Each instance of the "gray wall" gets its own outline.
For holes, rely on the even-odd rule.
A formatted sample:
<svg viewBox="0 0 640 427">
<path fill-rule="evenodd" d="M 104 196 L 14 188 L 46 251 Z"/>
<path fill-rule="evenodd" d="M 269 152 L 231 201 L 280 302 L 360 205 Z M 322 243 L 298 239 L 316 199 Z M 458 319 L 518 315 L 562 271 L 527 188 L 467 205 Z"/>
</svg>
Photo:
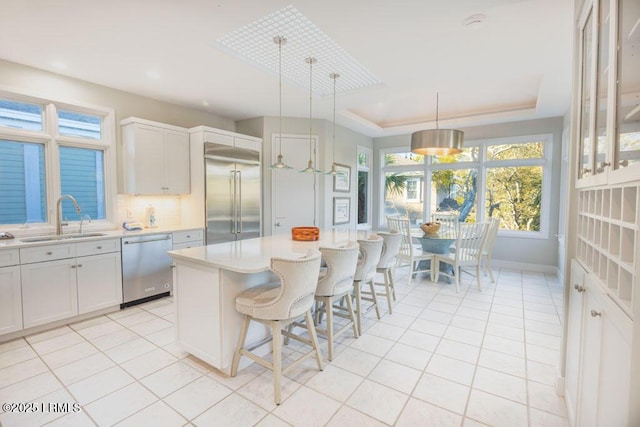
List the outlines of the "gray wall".
<svg viewBox="0 0 640 427">
<path fill-rule="evenodd" d="M 264 235 L 271 234 L 271 225 L 273 221 L 271 214 L 271 174 L 276 173 L 267 167 L 274 161 L 271 147 L 272 135 L 277 135 L 280 131 L 278 117 L 262 117 L 237 122 L 236 131 L 250 135 L 263 138 L 263 203 Z M 356 218 L 356 200 L 357 176 L 356 172 L 357 150 L 358 145 L 373 147 L 372 138 L 358 133 L 336 124 L 335 162 L 351 166 L 351 224 L 355 226 Z M 325 120 L 313 119 L 313 135 L 318 136 L 319 146 L 316 158 L 316 168 L 325 171 L 329 170 L 333 161 L 333 127 L 332 122 Z M 319 227 L 327 230 L 333 228 L 332 219 L 333 196 L 345 197 L 345 193 L 333 193 L 332 176 L 318 175 L 319 215 L 317 223 Z M 282 134 L 309 135 L 309 119 L 282 117 Z"/>
<path fill-rule="evenodd" d="M 532 268 L 540 267 L 544 271 L 555 272 L 558 264 L 558 230 L 560 182 L 561 176 L 561 162 L 563 118 L 543 119 L 464 128 L 460 128 L 465 132 L 465 141 L 478 140 L 538 134 L 553 134 L 553 145 L 551 179 L 551 198 L 549 206 L 549 235 L 546 239 L 499 236 L 496 241 L 494 249 L 494 259 L 499 266 L 501 260 L 503 265 L 509 266 L 528 265 Z M 380 149 L 394 147 L 410 147 L 410 134 L 374 139 L 374 168 L 379 171 L 380 163 Z M 380 203 L 378 190 L 374 195 L 374 224 L 378 224 Z M 380 177 L 377 173 L 376 188 L 380 188 Z"/>
</svg>

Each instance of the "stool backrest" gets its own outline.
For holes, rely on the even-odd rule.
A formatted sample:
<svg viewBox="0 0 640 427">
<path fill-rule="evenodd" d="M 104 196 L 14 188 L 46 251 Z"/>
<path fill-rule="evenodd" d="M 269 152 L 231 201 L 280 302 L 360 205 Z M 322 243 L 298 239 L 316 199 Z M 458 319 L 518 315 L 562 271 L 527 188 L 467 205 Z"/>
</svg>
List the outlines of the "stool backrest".
<svg viewBox="0 0 640 427">
<path fill-rule="evenodd" d="M 305 257 L 295 259 L 271 257 L 271 269 L 280 279 L 281 283 L 279 296 L 272 302 L 271 312 L 274 320 L 282 320 L 300 316 L 310 309 L 313 303 L 320 267 L 321 255 L 320 251 L 310 248 Z"/>
<path fill-rule="evenodd" d="M 398 230 L 393 230 L 389 233 L 383 232 L 378 233 L 379 236 L 383 238 L 383 245 L 380 260 L 377 265 L 377 268 L 390 268 L 395 265 L 402 241 L 402 233 Z"/>
<path fill-rule="evenodd" d="M 359 247 L 358 243 L 354 241 L 350 241 L 346 246 L 338 248 L 321 247 L 320 250 L 323 259 L 327 265 L 327 273 L 318 280 L 315 294 L 319 296 L 328 296 L 337 295 L 351 288 L 354 278 L 359 252 Z"/>
<path fill-rule="evenodd" d="M 358 260 L 356 271 L 354 277 L 354 281 L 366 281 L 375 271 L 375 269 L 379 261 L 382 250 L 383 238 L 375 234 L 371 234 L 367 240 L 357 240 L 360 247 L 360 256 Z"/>
</svg>

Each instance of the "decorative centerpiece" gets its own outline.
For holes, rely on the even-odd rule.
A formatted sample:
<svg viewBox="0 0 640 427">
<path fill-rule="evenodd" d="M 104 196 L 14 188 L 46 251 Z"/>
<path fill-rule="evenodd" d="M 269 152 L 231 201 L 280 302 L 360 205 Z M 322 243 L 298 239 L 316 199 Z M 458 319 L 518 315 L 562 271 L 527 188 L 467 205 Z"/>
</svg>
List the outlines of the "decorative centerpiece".
<svg viewBox="0 0 640 427">
<path fill-rule="evenodd" d="M 291 231 L 292 235 L 292 240 L 297 241 L 315 241 L 319 240 L 319 233 L 320 231 L 318 227 L 306 226 L 300 227 L 292 227 Z"/>
<path fill-rule="evenodd" d="M 440 228 L 441 224 L 438 222 L 425 222 L 427 223 L 423 223 L 420 227 L 425 234 L 434 234 L 438 232 Z"/>
</svg>

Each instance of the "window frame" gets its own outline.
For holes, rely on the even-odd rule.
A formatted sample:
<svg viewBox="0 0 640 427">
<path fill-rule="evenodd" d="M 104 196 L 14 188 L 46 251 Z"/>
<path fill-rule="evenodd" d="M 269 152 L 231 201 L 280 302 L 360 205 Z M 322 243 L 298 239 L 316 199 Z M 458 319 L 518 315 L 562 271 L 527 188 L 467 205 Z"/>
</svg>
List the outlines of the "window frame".
<svg viewBox="0 0 640 427">
<path fill-rule="evenodd" d="M 367 172 L 368 176 L 366 195 L 367 199 L 366 216 L 366 222 L 357 224 L 357 214 L 356 217 L 356 224 L 358 228 L 370 228 L 373 223 L 373 203 L 372 199 L 373 195 L 373 189 L 374 183 L 372 175 L 373 149 L 365 146 L 357 145 L 356 156 L 356 177 L 360 171 Z M 361 154 L 365 155 L 366 160 L 365 165 L 361 165 L 359 161 L 359 157 Z M 358 195 L 356 190 L 356 205 L 358 202 Z"/>
<path fill-rule="evenodd" d="M 61 195 L 61 183 L 59 147 L 65 146 L 79 148 L 84 148 L 103 151 L 104 170 L 105 220 L 93 220 L 87 229 L 106 229 L 113 228 L 116 222 L 117 168 L 115 110 L 111 108 L 76 102 L 51 98 L 44 98 L 33 94 L 0 87 L 0 98 L 42 105 L 43 131 L 26 130 L 4 127 L 0 127 L 0 139 L 22 142 L 41 143 L 44 147 L 46 203 L 47 221 L 40 223 L 10 224 L 0 224 L 1 229 L 22 234 L 37 234 L 54 232 L 56 225 L 56 202 Z M 57 119 L 58 110 L 72 111 L 101 117 L 101 139 L 85 138 L 58 134 Z M 79 226 L 80 218 L 69 218 L 69 225 Z"/>
<path fill-rule="evenodd" d="M 525 231 L 500 229 L 498 235 L 506 237 L 549 239 L 550 215 L 552 168 L 553 135 L 547 133 L 486 139 L 468 140 L 464 142 L 464 147 L 478 147 L 478 156 L 477 161 L 466 161 L 447 163 L 433 163 L 431 156 L 425 156 L 423 164 L 411 165 L 399 165 L 385 166 L 384 161 L 386 155 L 397 153 L 405 153 L 409 151 L 406 146 L 383 148 L 379 149 L 380 175 L 379 188 L 378 227 L 385 227 L 385 202 L 384 189 L 386 172 L 408 172 L 415 171 L 424 173 L 423 190 L 423 222 L 431 216 L 431 198 L 432 172 L 439 170 L 477 169 L 476 221 L 487 221 L 485 209 L 487 170 L 496 167 L 542 166 L 542 195 L 539 231 Z M 488 147 L 494 145 L 526 144 L 540 141 L 543 145 L 543 157 L 531 159 L 492 160 L 486 160 Z"/>
</svg>

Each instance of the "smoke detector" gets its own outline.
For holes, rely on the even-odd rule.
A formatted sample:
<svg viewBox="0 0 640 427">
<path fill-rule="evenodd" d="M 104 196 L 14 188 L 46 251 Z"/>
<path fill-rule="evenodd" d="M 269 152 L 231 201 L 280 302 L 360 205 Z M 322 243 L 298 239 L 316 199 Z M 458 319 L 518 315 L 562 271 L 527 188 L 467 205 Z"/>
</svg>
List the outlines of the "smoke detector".
<svg viewBox="0 0 640 427">
<path fill-rule="evenodd" d="M 484 14 L 475 14 L 470 16 L 463 20 L 463 25 L 468 28 L 472 29 L 476 29 L 481 27 L 487 18 Z"/>
</svg>

